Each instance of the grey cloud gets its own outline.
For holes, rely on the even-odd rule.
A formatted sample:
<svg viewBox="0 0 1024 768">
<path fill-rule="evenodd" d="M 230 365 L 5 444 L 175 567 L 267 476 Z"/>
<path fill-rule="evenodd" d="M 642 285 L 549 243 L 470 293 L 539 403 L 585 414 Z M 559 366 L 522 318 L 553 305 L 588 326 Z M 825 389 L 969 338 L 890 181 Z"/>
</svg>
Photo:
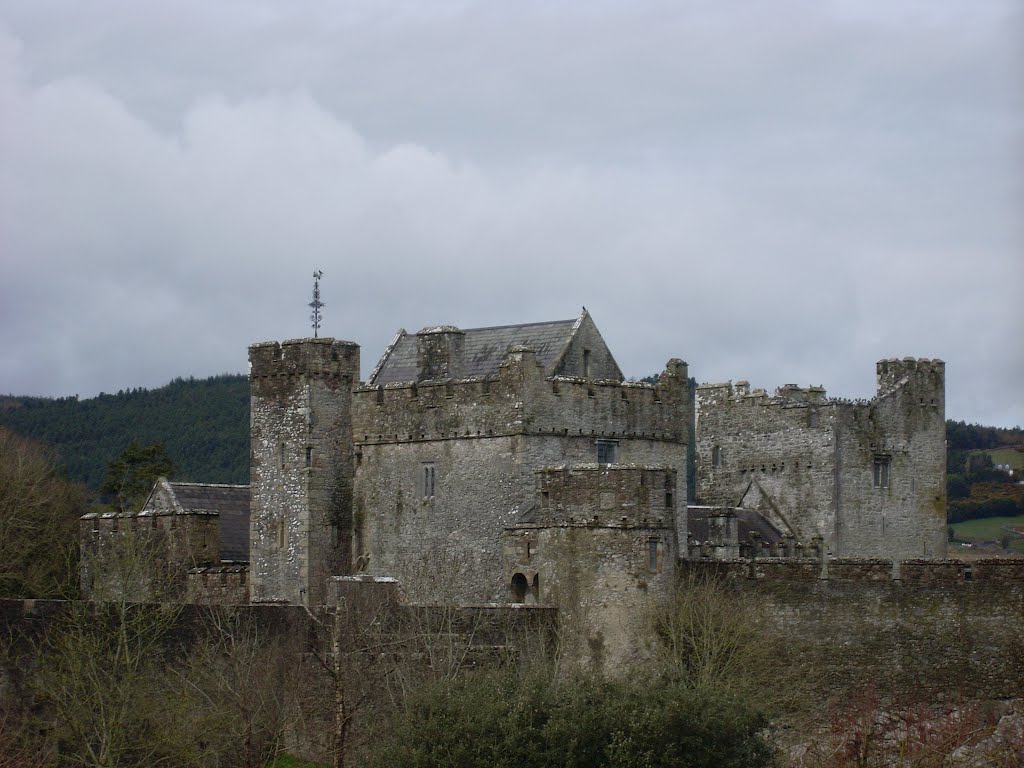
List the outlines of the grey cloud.
<svg viewBox="0 0 1024 768">
<path fill-rule="evenodd" d="M 902 3 L 866 12 L 860 3 L 697 3 L 495 4 L 474 2 L 297 6 L 281 3 L 101 3 L 0 3 L 0 132 L 0 245 L 6 278 L 0 288 L 0 390 L 58 395 L 162 384 L 173 376 L 243 370 L 248 342 L 305 335 L 311 269 L 325 269 L 326 333 L 361 342 L 367 371 L 396 328 L 448 322 L 471 326 L 572 316 L 586 303 L 630 376 L 657 372 L 669 356 L 684 356 L 700 380 L 751 379 L 755 386 L 820 383 L 837 395 L 870 396 L 875 359 L 910 354 L 948 360 L 950 417 L 994 423 L 1023 423 L 1020 286 L 1024 277 L 1024 235 L 1021 224 L 1024 99 L 1016 42 L 1022 16 L 1012 3 L 981 3 L 961 14 L 956 3 Z"/>
</svg>

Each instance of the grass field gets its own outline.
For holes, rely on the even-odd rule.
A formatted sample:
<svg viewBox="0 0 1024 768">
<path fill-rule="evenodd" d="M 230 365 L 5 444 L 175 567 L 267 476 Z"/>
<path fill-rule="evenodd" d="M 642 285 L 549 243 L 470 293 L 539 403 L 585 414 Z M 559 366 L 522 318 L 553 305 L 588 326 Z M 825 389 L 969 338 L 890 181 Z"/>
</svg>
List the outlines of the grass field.
<svg viewBox="0 0 1024 768">
<path fill-rule="evenodd" d="M 999 542 L 1006 533 L 1008 528 L 1015 528 L 1019 530 L 1024 530 L 1024 515 L 1013 517 L 995 517 L 952 524 L 956 541 L 976 543 L 991 541 Z M 1010 544 L 1011 550 L 1024 553 L 1024 535 L 1011 535 Z"/>
<path fill-rule="evenodd" d="M 994 464 L 1008 464 L 1016 470 L 1020 470 L 1024 469 L 1024 451 L 1013 448 L 1002 448 L 1000 449 L 993 449 L 986 452 L 991 456 Z"/>
</svg>

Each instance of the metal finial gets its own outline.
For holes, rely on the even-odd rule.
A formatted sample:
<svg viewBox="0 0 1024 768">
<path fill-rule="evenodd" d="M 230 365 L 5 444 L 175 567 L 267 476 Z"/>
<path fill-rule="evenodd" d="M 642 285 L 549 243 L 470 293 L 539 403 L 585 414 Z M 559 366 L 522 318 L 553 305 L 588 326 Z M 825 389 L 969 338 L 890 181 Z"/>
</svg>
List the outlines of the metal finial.
<svg viewBox="0 0 1024 768">
<path fill-rule="evenodd" d="M 314 334 L 314 338 L 317 338 L 322 319 L 322 315 L 321 310 L 324 304 L 320 299 L 320 295 L 319 282 L 323 275 L 322 270 L 316 270 L 313 274 L 314 279 L 313 300 L 308 305 L 312 310 L 310 317 Z"/>
</svg>

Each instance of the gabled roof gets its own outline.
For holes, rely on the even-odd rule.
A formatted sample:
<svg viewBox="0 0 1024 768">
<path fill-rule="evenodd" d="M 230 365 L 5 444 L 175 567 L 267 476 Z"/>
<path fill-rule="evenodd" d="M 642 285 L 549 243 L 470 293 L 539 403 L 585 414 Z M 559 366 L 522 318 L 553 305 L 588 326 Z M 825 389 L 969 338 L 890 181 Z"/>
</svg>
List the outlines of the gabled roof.
<svg viewBox="0 0 1024 768">
<path fill-rule="evenodd" d="M 783 540 L 783 534 L 765 517 L 758 510 L 745 508 L 729 508 L 735 515 L 737 523 L 738 541 L 745 544 L 751 540 L 751 533 L 757 532 L 762 540 L 772 544 L 776 544 Z M 704 542 L 708 540 L 710 535 L 709 530 L 708 515 L 719 508 L 715 507 L 696 505 L 692 505 L 688 507 L 687 524 L 689 539 Z"/>
<path fill-rule="evenodd" d="M 533 349 L 546 374 L 550 374 L 570 342 L 574 332 L 582 320 L 583 316 L 575 319 L 469 329 L 464 329 L 462 376 L 466 378 L 495 375 L 505 355 L 512 347 L 522 345 Z M 368 383 L 372 386 L 417 381 L 417 334 L 410 334 L 401 329 L 385 352 Z"/>
<path fill-rule="evenodd" d="M 169 502 L 172 513 L 215 513 L 218 517 L 220 540 L 220 561 L 249 562 L 249 552 L 250 486 L 171 482 L 161 477 L 156 483 L 145 508 L 158 508 Z M 166 501 L 157 500 L 158 494 L 164 496 Z"/>
</svg>

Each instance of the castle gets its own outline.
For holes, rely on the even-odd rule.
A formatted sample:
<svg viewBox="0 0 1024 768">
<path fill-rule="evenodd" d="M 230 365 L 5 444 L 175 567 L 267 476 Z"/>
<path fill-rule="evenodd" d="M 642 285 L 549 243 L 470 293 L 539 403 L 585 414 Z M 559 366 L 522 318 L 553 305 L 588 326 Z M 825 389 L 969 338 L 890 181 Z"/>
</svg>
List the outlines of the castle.
<svg viewBox="0 0 1024 768">
<path fill-rule="evenodd" d="M 857 402 L 826 398 L 823 388 L 785 385 L 772 396 L 745 383 L 691 386 L 686 362 L 673 357 L 653 383 L 627 381 L 587 311 L 573 320 L 473 329 L 441 326 L 396 334 L 367 381 L 360 381 L 360 346 L 324 337 L 251 345 L 251 486 L 218 486 L 160 481 L 140 513 L 84 516 L 81 526 L 85 554 L 101 555 L 110 532 L 132 528 L 160 543 L 154 566 L 194 602 L 328 605 L 339 575 L 397 581 L 408 600 L 426 603 L 516 602 L 552 605 L 569 614 L 630 604 L 630 595 L 656 594 L 669 588 L 674 570 L 687 561 L 744 557 L 916 559 L 945 557 L 944 363 L 907 358 L 879 362 L 877 397 Z M 82 578 L 85 595 L 104 596 L 103 557 L 85 557 Z M 688 463 L 695 464 L 696 488 L 687 487 Z"/>
</svg>

